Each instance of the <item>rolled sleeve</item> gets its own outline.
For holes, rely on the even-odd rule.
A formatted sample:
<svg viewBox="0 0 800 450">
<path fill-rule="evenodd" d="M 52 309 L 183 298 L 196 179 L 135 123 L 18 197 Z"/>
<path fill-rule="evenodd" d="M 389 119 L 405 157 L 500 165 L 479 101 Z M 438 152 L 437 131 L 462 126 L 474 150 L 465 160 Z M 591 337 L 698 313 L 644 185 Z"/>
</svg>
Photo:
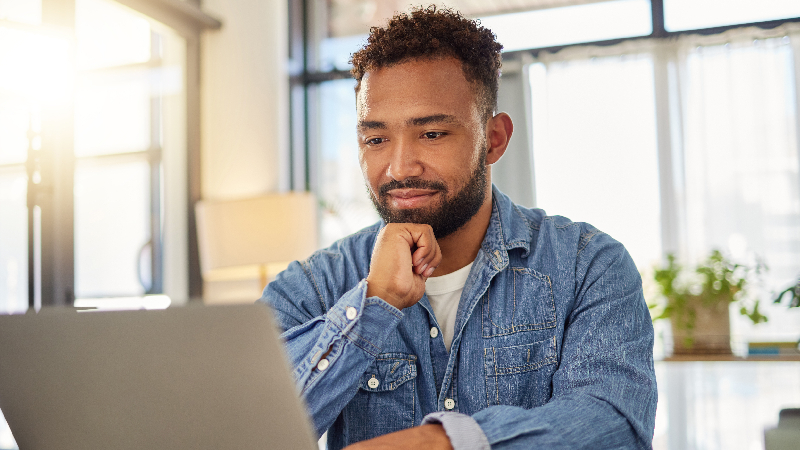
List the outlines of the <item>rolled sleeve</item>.
<svg viewBox="0 0 800 450">
<path fill-rule="evenodd" d="M 450 440 L 452 446 L 454 450 L 490 450 L 490 446 L 487 438 L 483 431 L 476 421 L 472 417 L 460 413 L 440 411 L 429 414 L 423 418 L 422 424 L 441 424 Z"/>
</svg>

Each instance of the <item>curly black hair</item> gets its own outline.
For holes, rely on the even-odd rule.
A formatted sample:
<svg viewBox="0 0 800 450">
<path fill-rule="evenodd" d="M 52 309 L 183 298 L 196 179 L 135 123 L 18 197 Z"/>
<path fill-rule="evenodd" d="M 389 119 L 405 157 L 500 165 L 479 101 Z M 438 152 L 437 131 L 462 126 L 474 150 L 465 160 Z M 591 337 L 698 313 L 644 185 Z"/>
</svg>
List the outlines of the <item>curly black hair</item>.
<svg viewBox="0 0 800 450">
<path fill-rule="evenodd" d="M 458 12 L 451 9 L 438 9 L 434 4 L 425 8 L 421 7 L 414 8 L 408 13 L 400 13 L 395 15 L 384 28 L 372 27 L 367 43 L 363 48 L 353 54 L 350 61 L 353 66 L 351 73 L 357 82 L 356 87 L 357 91 L 364 75 L 367 71 L 390 66 L 410 59 L 456 57 L 462 64 L 462 69 L 466 79 L 475 85 L 479 107 L 487 120 L 492 117 L 496 108 L 501 59 L 502 46 L 490 30 L 481 26 L 478 21 L 467 19 Z"/>
</svg>

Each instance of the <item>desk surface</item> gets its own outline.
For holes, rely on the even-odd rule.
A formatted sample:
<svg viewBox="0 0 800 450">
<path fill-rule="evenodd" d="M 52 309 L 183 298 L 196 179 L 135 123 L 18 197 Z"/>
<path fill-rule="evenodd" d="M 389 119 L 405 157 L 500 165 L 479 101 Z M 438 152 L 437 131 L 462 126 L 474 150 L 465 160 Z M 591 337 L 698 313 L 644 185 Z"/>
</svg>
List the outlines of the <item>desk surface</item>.
<svg viewBox="0 0 800 450">
<path fill-rule="evenodd" d="M 663 358 L 663 361 L 672 362 L 708 361 L 721 361 L 766 362 L 770 361 L 777 362 L 796 361 L 800 362 L 800 352 L 796 355 L 753 355 L 746 357 L 742 357 L 726 354 L 720 354 L 716 355 L 712 354 L 684 355 L 675 355 Z"/>
<path fill-rule="evenodd" d="M 800 359 L 787 360 L 780 358 L 736 358 L 730 355 L 713 359 L 711 354 L 703 360 L 682 357 L 656 361 L 655 367 L 658 384 L 658 402 L 654 435 L 653 450 L 764 449 L 764 430 L 777 426 L 780 409 L 800 407 Z"/>
</svg>

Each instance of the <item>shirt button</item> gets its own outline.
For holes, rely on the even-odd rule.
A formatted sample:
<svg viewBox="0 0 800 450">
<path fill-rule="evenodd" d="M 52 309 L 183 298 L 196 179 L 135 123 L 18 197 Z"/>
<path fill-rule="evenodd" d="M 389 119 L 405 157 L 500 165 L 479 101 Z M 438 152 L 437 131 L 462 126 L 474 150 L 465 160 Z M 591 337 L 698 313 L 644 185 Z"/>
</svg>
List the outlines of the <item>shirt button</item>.
<svg viewBox="0 0 800 450">
<path fill-rule="evenodd" d="M 380 382 L 373 376 L 367 383 L 370 388 L 373 389 L 377 388 L 379 386 Z"/>
<path fill-rule="evenodd" d="M 439 334 L 439 332 L 438 328 L 434 327 L 433 326 L 430 330 L 430 337 L 432 338 L 436 338 Z"/>
<path fill-rule="evenodd" d="M 355 319 L 357 315 L 357 311 L 355 307 L 350 306 L 346 308 L 346 315 L 347 319 L 351 320 Z"/>
<path fill-rule="evenodd" d="M 328 359 L 327 358 L 323 358 L 325 359 L 322 359 L 318 362 L 317 367 L 318 370 L 323 371 L 328 368 L 329 364 L 330 364 Z"/>
<path fill-rule="evenodd" d="M 453 399 L 447 398 L 449 399 L 445 399 L 444 405 L 447 410 L 452 410 L 455 406 L 455 402 Z"/>
</svg>

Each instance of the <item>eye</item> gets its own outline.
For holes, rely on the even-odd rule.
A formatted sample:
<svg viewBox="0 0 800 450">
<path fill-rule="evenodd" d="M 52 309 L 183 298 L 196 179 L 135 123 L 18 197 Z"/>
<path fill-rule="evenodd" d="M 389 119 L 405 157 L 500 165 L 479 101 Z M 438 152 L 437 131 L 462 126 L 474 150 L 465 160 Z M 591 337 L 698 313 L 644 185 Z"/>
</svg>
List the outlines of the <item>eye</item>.
<svg viewBox="0 0 800 450">
<path fill-rule="evenodd" d="M 442 132 L 431 131 L 424 133 L 423 137 L 424 136 L 427 139 L 431 140 L 439 138 L 446 135 L 448 133 Z"/>
<path fill-rule="evenodd" d="M 373 145 L 378 145 L 384 142 L 387 139 L 378 137 L 376 138 L 372 138 L 365 141 L 366 145 L 375 146 Z"/>
</svg>

